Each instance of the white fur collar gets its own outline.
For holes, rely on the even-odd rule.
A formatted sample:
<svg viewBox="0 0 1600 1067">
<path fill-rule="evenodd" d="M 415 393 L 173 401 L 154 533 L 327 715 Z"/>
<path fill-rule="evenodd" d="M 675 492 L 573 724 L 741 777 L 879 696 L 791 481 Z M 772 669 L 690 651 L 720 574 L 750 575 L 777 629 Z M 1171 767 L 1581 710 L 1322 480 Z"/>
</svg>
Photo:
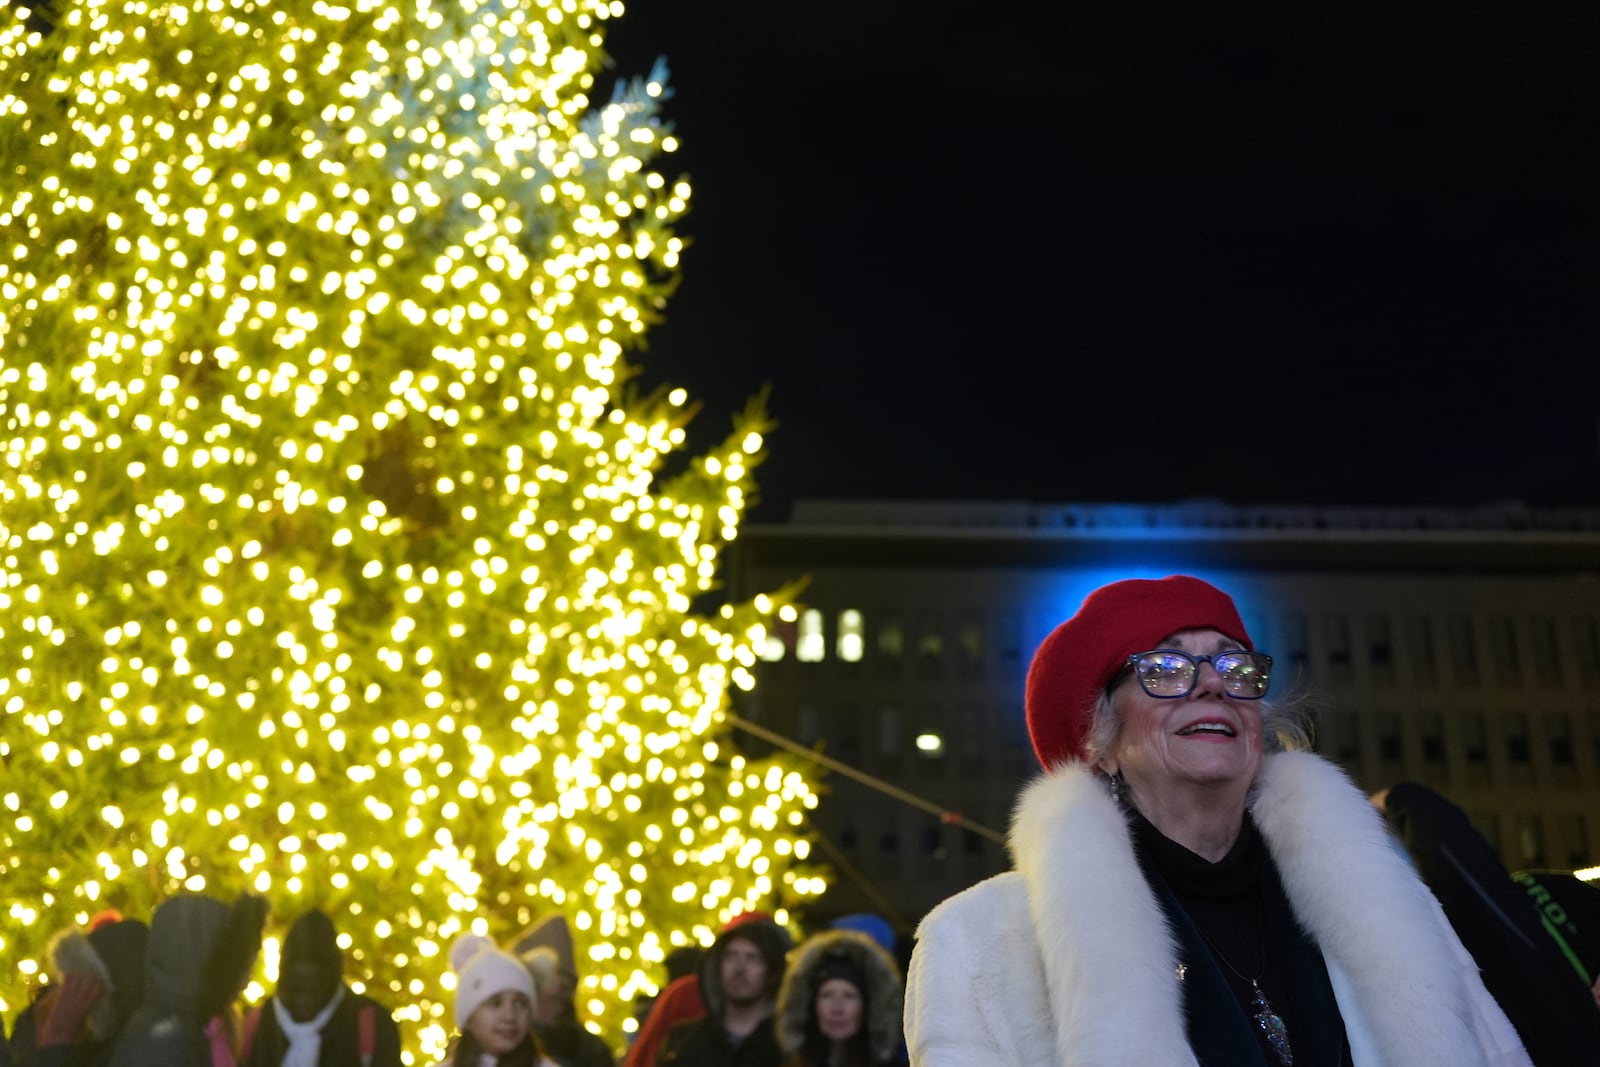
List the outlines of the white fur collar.
<svg viewBox="0 0 1600 1067">
<path fill-rule="evenodd" d="M 1389 838 L 1377 811 L 1336 767 L 1309 753 L 1284 753 L 1266 757 L 1252 811 L 1297 918 L 1321 948 L 1338 987 L 1344 984 L 1357 1003 L 1339 999 L 1348 1027 L 1359 1017 L 1362 1035 L 1351 1034 L 1353 1045 L 1370 1040 L 1382 1063 L 1474 1065 L 1487 1062 L 1472 1029 L 1472 964 L 1446 930 L 1439 907 Z M 1077 765 L 1062 767 L 1033 781 L 1020 796 L 1010 835 L 1011 851 L 1027 889 L 1031 919 L 1043 963 L 1060 1062 L 1195 1064 L 1185 1033 L 1175 943 L 1136 862 L 1125 817 L 1092 773 Z"/>
</svg>

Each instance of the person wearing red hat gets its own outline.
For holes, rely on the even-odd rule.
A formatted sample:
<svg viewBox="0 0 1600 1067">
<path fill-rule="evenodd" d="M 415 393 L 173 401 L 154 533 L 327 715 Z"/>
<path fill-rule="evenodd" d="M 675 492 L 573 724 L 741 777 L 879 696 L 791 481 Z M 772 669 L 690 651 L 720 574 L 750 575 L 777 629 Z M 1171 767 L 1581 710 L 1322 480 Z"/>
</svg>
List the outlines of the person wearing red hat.
<svg viewBox="0 0 1600 1067">
<path fill-rule="evenodd" d="M 1391 1064 L 1526 1067 L 1530 1059 L 1444 916 L 1386 830 L 1379 814 L 1338 768 L 1305 750 L 1308 730 L 1290 710 L 1267 700 L 1273 660 L 1255 647 L 1230 596 L 1198 578 L 1180 575 L 1157 580 L 1123 580 L 1098 589 L 1040 645 L 1024 689 L 1028 729 L 1044 773 L 1022 790 L 1008 839 L 1016 869 L 970 888 L 933 909 L 920 926 L 907 978 L 906 1035 L 913 1065 L 1035 1064 L 1292 1067 L 1380 1067 Z"/>
</svg>

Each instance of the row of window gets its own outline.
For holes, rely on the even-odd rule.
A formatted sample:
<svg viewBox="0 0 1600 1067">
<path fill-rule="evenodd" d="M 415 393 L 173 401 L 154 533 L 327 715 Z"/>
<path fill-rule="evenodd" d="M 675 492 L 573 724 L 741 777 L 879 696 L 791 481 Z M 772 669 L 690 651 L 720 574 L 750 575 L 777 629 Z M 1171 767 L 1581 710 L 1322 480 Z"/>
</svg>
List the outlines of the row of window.
<svg viewBox="0 0 1600 1067">
<path fill-rule="evenodd" d="M 1589 818 L 1579 812 L 1543 816 L 1533 813 L 1502 815 L 1492 812 L 1475 812 L 1470 816 L 1475 827 L 1493 844 L 1511 869 L 1534 869 L 1553 866 L 1568 869 L 1582 868 L 1595 862 Z"/>
<path fill-rule="evenodd" d="M 1260 648 L 1274 655 L 1290 683 L 1317 681 L 1338 688 L 1362 683 L 1381 689 L 1404 684 L 1423 689 L 1441 687 L 1562 688 L 1575 678 L 1585 684 L 1600 683 L 1600 619 L 1578 615 L 1562 623 L 1547 614 L 1519 618 L 1498 612 L 1482 618 L 1466 613 L 1406 615 L 1397 623 L 1386 614 L 1368 613 L 1355 620 L 1343 612 L 1326 612 L 1314 620 L 1302 612 L 1282 613 L 1274 629 L 1263 616 L 1245 620 Z M 831 658 L 848 663 L 872 660 L 897 675 L 910 659 L 928 676 L 938 676 L 949 666 L 976 677 L 991 654 L 1001 664 L 1020 665 L 1025 645 L 1021 611 L 1004 609 L 985 625 L 984 614 L 973 610 L 949 619 L 935 609 L 918 612 L 909 624 L 902 612 L 885 610 L 870 621 L 859 608 L 837 612 L 831 630 L 821 609 L 803 610 L 795 622 L 776 624 L 758 651 L 763 660 L 776 663 L 791 656 L 801 663 L 820 663 Z"/>
<path fill-rule="evenodd" d="M 1489 685 L 1501 688 L 1562 688 L 1573 673 L 1586 684 L 1600 680 L 1600 621 L 1589 615 L 1567 619 L 1565 629 L 1552 616 L 1536 615 L 1521 619 L 1499 612 L 1481 618 L 1461 611 L 1438 618 L 1423 614 L 1406 615 L 1397 628 L 1388 615 L 1369 613 L 1354 621 L 1344 613 L 1326 612 L 1320 617 L 1320 641 L 1313 640 L 1306 616 L 1294 612 L 1283 615 L 1280 638 L 1283 660 L 1300 676 L 1315 676 L 1323 666 L 1330 686 L 1350 686 L 1361 682 L 1380 689 L 1404 683 L 1419 688 L 1436 688 L 1446 681 L 1460 689 Z"/>
<path fill-rule="evenodd" d="M 828 752 L 846 763 L 860 763 L 865 754 L 878 758 L 866 761 L 879 770 L 883 761 L 913 754 L 925 760 L 937 760 L 946 756 L 975 757 L 996 748 L 1017 756 L 1030 751 L 1024 715 L 1020 706 L 1004 708 L 966 701 L 951 713 L 938 703 L 923 703 L 907 709 L 891 704 L 880 705 L 865 713 L 860 705 L 846 700 L 830 710 L 809 702 L 795 705 L 779 718 L 770 718 L 763 700 L 749 699 L 744 712 L 754 721 L 764 722 L 807 747 L 825 742 Z"/>
<path fill-rule="evenodd" d="M 985 625 L 977 612 L 963 614 L 956 622 L 953 635 L 948 633 L 942 614 L 931 610 L 918 613 L 910 627 L 898 612 L 886 612 L 875 619 L 870 659 L 899 665 L 911 654 L 924 663 L 941 663 L 951 654 L 962 663 L 978 665 L 985 659 Z M 817 663 L 829 659 L 829 635 L 822 610 L 811 608 L 802 612 L 794 623 L 777 623 L 757 653 L 765 662 L 780 662 L 792 654 L 798 662 Z M 852 663 L 869 658 L 867 623 L 861 610 L 847 609 L 837 613 L 832 631 L 833 658 Z M 992 627 L 996 654 L 1001 661 L 1018 662 L 1023 648 L 1021 612 L 1007 610 Z"/>
<path fill-rule="evenodd" d="M 870 864 L 863 862 L 868 874 L 880 874 L 909 860 L 927 870 L 960 857 L 968 867 L 1003 860 L 998 847 L 986 848 L 987 840 L 973 831 L 929 823 L 908 832 L 902 812 L 889 812 L 874 826 L 851 820 L 833 832 L 841 851 L 858 856 L 865 851 L 874 854 Z M 1568 869 L 1583 867 L 1595 861 L 1589 818 L 1581 813 L 1540 814 L 1534 813 L 1501 814 L 1481 811 L 1469 813 L 1474 826 L 1494 846 L 1511 869 L 1533 869 L 1552 865 Z"/>
<path fill-rule="evenodd" d="M 1353 771 L 1364 767 L 1364 735 L 1370 735 L 1377 780 L 1390 780 L 1410 770 L 1438 786 L 1450 786 L 1458 770 L 1464 777 L 1462 784 L 1528 786 L 1540 783 L 1564 788 L 1579 785 L 1580 746 L 1575 739 L 1573 717 L 1559 712 L 1533 716 L 1518 711 L 1491 716 L 1471 711 L 1451 714 L 1455 727 L 1451 737 L 1443 714 L 1428 711 L 1411 717 L 1415 727 L 1409 737 L 1398 712 L 1378 711 L 1370 713 L 1336 712 L 1324 716 L 1318 726 L 1317 749 Z M 1600 714 L 1590 714 L 1588 765 L 1600 768 Z"/>
<path fill-rule="evenodd" d="M 1324 712 L 1315 726 L 1315 749 L 1364 778 L 1381 785 L 1411 774 L 1436 785 L 1578 787 L 1584 766 L 1600 769 L 1600 711 L 1588 714 L 1585 741 L 1572 714 L 1511 711 L 1493 715 L 1475 711 L 1450 713 L 1423 712 L 1404 717 L 1393 710 Z M 952 707 L 929 701 L 905 708 L 889 703 L 868 709 L 848 700 L 830 708 L 802 700 L 769 719 L 762 700 L 751 698 L 745 712 L 807 746 L 823 743 L 830 755 L 846 763 L 876 771 L 902 772 L 917 764 L 936 774 L 946 764 L 962 775 L 991 769 L 1027 772 L 1032 757 L 1023 712 L 1019 706 L 966 701 Z"/>
</svg>

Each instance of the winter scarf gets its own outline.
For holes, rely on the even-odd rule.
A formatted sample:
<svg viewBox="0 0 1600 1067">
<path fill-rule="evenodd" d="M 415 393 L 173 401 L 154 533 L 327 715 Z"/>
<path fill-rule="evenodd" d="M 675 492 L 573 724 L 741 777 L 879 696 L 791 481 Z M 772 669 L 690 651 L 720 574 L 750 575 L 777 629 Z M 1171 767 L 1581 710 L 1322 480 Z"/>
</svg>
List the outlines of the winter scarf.
<svg viewBox="0 0 1600 1067">
<path fill-rule="evenodd" d="M 341 983 L 334 995 L 319 1013 L 307 1022 L 298 1024 L 275 996 L 271 1002 L 277 1024 L 289 1043 L 280 1067 L 318 1067 L 322 1041 L 322 1032 L 344 999 L 345 989 Z"/>
</svg>

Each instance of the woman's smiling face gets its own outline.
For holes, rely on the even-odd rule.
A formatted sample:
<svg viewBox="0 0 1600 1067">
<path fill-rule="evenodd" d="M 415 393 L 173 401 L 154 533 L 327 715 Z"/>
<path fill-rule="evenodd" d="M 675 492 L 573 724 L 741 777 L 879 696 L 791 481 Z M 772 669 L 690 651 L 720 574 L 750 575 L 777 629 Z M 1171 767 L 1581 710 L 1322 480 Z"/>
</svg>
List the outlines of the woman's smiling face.
<svg viewBox="0 0 1600 1067">
<path fill-rule="evenodd" d="M 1112 704 L 1121 725 L 1114 748 L 1100 763 L 1108 772 L 1120 773 L 1136 795 L 1158 795 L 1174 785 L 1209 785 L 1254 782 L 1263 754 L 1263 727 L 1258 704 L 1228 696 L 1212 663 L 1201 663 L 1192 691 L 1180 698 L 1165 699 L 1149 696 L 1132 676 L 1120 678 L 1112 693 Z M 1158 647 L 1181 650 L 1197 657 L 1240 649 L 1239 643 L 1216 630 L 1183 630 L 1162 641 Z"/>
</svg>

